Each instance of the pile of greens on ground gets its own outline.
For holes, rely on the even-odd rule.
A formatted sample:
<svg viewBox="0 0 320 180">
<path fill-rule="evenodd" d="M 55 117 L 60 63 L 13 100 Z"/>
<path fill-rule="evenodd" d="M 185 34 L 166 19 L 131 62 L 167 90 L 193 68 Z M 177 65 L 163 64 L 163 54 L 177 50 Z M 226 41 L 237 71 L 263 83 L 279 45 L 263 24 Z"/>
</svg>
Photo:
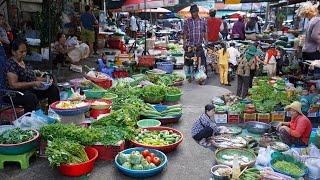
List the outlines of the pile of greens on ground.
<svg viewBox="0 0 320 180">
<path fill-rule="evenodd" d="M 13 129 L 9 129 L 3 132 L 0 136 L 0 144 L 16 144 L 20 143 L 25 142 L 33 138 L 36 134 L 33 130 L 23 130 L 19 128 L 15 128 Z"/>
<path fill-rule="evenodd" d="M 170 87 L 166 88 L 166 95 L 177 95 L 182 93 L 182 90 L 180 88 L 174 87 Z"/>
<path fill-rule="evenodd" d="M 72 141 L 77 142 L 83 145 L 92 145 L 99 141 L 101 137 L 101 133 L 95 129 L 91 128 L 87 128 L 79 126 L 77 126 L 73 124 L 64 124 L 56 123 L 58 124 L 53 124 L 45 126 L 43 126 L 40 130 L 43 139 L 46 140 L 52 140 L 58 138 L 64 138 Z"/>
<path fill-rule="evenodd" d="M 288 97 L 285 91 L 283 90 L 279 90 L 279 88 L 284 89 L 282 83 L 276 84 L 275 88 L 267 82 L 269 81 L 263 79 L 259 79 L 257 83 L 257 86 L 255 86 L 249 90 L 250 96 L 249 96 L 255 105 L 258 112 L 264 113 L 268 113 L 274 111 L 276 106 L 278 105 L 285 106 L 289 104 L 296 99 L 296 96 Z"/>
<path fill-rule="evenodd" d="M 49 162 L 51 166 L 59 166 L 62 164 L 77 164 L 85 162 L 89 160 L 87 155 L 83 146 L 78 143 L 77 143 L 64 139 L 57 138 L 52 141 L 48 141 L 48 145 L 46 149 L 45 153 L 48 157 Z"/>
</svg>

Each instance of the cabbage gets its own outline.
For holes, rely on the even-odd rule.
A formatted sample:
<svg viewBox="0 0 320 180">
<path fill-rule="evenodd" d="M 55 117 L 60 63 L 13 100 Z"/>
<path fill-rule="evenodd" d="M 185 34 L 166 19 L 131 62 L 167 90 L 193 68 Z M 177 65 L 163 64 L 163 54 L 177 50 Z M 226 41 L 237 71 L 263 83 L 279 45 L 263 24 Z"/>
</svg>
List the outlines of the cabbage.
<svg viewBox="0 0 320 180">
<path fill-rule="evenodd" d="M 144 157 L 140 154 L 141 153 L 137 151 L 133 151 L 129 156 L 129 162 L 132 164 L 140 164 L 140 163 L 143 158 Z"/>
<path fill-rule="evenodd" d="M 126 162 L 122 164 L 122 167 L 127 169 L 131 169 L 132 167 L 132 165 L 128 162 Z"/>
<path fill-rule="evenodd" d="M 142 165 L 140 164 L 136 164 L 132 166 L 132 169 L 135 170 L 143 170 L 144 169 Z"/>
<path fill-rule="evenodd" d="M 121 163 L 121 165 L 128 161 L 129 161 L 129 155 L 128 154 L 120 153 L 119 152 L 118 161 L 120 165 Z"/>
<path fill-rule="evenodd" d="M 141 162 L 141 166 L 142 165 L 144 170 L 148 170 L 149 168 L 149 163 L 147 162 L 148 161 L 143 158 Z"/>
</svg>

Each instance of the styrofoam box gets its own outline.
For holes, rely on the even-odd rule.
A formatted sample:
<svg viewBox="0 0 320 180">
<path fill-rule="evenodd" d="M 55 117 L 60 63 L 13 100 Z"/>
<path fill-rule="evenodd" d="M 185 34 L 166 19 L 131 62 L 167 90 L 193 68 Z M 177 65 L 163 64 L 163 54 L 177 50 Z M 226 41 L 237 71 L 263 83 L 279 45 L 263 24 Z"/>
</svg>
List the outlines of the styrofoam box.
<svg viewBox="0 0 320 180">
<path fill-rule="evenodd" d="M 219 124 L 225 123 L 226 125 L 228 118 L 227 114 L 215 114 L 214 117 L 216 123 Z"/>
</svg>

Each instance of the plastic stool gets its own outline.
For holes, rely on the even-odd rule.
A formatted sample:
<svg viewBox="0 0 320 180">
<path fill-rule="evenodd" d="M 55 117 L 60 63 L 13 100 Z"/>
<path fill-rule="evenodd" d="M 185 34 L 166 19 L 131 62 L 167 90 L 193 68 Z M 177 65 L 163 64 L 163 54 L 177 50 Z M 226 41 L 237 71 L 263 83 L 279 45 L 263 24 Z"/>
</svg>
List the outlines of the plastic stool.
<svg viewBox="0 0 320 180">
<path fill-rule="evenodd" d="M 27 169 L 29 166 L 29 161 L 31 156 L 35 154 L 36 150 L 35 149 L 31 151 L 23 154 L 15 155 L 6 155 L 0 154 L 0 169 L 4 169 L 4 163 L 7 162 L 16 162 L 20 163 L 21 170 L 22 169 Z"/>
<path fill-rule="evenodd" d="M 149 68 L 147 67 L 139 67 L 139 70 L 140 74 L 145 74 L 147 70 L 148 72 Z"/>
</svg>

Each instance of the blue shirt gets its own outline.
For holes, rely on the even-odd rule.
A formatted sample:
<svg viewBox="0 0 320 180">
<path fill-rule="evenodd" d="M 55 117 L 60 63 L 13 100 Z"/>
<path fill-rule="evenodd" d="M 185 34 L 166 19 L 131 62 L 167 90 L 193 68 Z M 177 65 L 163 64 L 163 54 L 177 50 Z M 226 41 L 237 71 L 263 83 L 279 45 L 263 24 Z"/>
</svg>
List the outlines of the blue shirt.
<svg viewBox="0 0 320 180">
<path fill-rule="evenodd" d="M 218 131 L 215 122 L 212 121 L 209 117 L 209 116 L 204 113 L 200 116 L 200 117 L 194 124 L 192 128 L 191 133 L 192 137 L 194 137 L 196 135 L 202 130 L 206 127 L 209 127 L 213 129 L 213 133 L 216 133 Z"/>
<path fill-rule="evenodd" d="M 93 26 L 95 23 L 96 19 L 94 15 L 90 13 L 83 13 L 80 18 L 82 25 L 85 29 L 90 30 L 94 30 L 94 26 Z"/>
</svg>

